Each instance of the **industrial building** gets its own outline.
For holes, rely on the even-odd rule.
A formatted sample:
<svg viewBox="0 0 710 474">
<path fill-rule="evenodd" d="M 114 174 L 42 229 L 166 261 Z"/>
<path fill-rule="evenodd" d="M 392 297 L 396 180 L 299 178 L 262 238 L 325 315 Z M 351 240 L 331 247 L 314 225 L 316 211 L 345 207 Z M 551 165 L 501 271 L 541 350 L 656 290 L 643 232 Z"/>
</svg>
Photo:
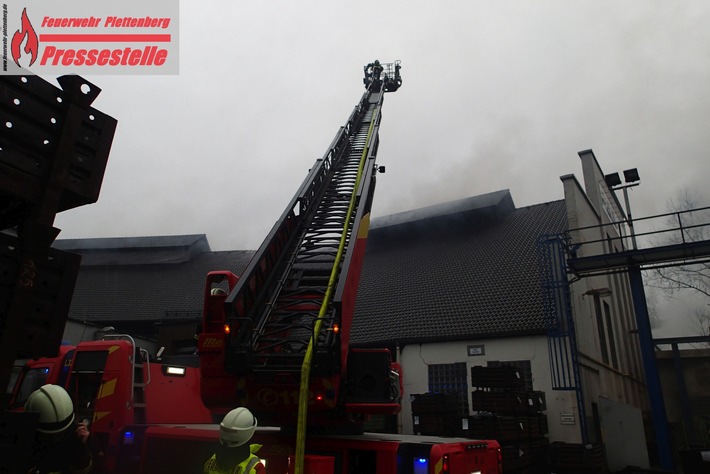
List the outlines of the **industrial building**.
<svg viewBox="0 0 710 474">
<path fill-rule="evenodd" d="M 396 425 L 390 419 L 385 428 L 414 434 L 422 428 L 411 406 L 417 395 L 432 393 L 458 393 L 468 416 L 476 415 L 481 407 L 475 393 L 477 381 L 470 378 L 474 367 L 515 366 L 525 379 L 520 390 L 543 395 L 541 414 L 545 415 L 545 442 L 606 443 L 605 457 L 610 468 L 649 465 L 643 414 L 649 409 L 628 281 L 621 273 L 579 279 L 570 285 L 571 316 L 576 328 L 572 333 L 577 349 L 573 367 L 554 353 L 560 342 L 543 302 L 545 237 L 577 228 L 619 221 L 625 214 L 592 151 L 580 153 L 583 183 L 572 175 L 561 176 L 564 199 L 517 208 L 509 190 L 502 190 L 372 220 L 350 343 L 360 347 L 389 347 L 403 368 L 405 397 Z M 92 336 L 94 331 L 110 327 L 155 341 L 155 348 L 164 347 L 168 354 L 195 352 L 194 334 L 199 331 L 205 275 L 212 270 L 230 270 L 239 275 L 254 254 L 253 250 L 211 251 L 205 235 L 59 240 L 54 246 L 83 256 L 65 335 L 72 343 Z M 555 374 L 561 370 L 578 374 L 576 379 L 562 380 Z M 463 416 L 457 432 L 474 422 Z M 624 235 L 609 235 L 610 243 Z M 623 449 L 614 441 L 624 439 Z"/>
</svg>

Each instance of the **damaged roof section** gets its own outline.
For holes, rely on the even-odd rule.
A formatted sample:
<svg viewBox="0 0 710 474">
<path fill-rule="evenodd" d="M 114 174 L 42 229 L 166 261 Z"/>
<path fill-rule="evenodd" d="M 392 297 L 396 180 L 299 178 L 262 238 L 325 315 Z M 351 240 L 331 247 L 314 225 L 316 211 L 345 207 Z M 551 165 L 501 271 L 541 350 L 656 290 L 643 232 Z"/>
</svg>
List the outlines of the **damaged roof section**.
<svg viewBox="0 0 710 474">
<path fill-rule="evenodd" d="M 199 319 L 201 315 L 205 280 L 208 272 L 215 270 L 229 270 L 239 275 L 245 268 L 255 251 L 211 251 L 206 236 L 202 234 L 193 235 L 59 240 L 55 244 L 62 249 L 82 255 L 82 263 L 69 316 L 75 320 L 104 324 L 127 322 L 170 322 Z"/>
<path fill-rule="evenodd" d="M 390 240 L 425 238 L 452 232 L 459 232 L 464 229 L 483 226 L 493 222 L 499 221 L 515 211 L 513 200 L 508 189 L 495 192 L 395 214 L 378 218 L 372 221 L 370 237 L 368 241 L 368 248 L 384 244 Z"/>
<path fill-rule="evenodd" d="M 205 234 L 195 234 L 193 235 L 159 236 L 77 239 L 70 239 L 58 240 L 55 245 L 59 249 L 82 254 L 82 266 L 103 265 L 132 265 L 184 263 L 201 254 L 211 250 Z"/>
</svg>

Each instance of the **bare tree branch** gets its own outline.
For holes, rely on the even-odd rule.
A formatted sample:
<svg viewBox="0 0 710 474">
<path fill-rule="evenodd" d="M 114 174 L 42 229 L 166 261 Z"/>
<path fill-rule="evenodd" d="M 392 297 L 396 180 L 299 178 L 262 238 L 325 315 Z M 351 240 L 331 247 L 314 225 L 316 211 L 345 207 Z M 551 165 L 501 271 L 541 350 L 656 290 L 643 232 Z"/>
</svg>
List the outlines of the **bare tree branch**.
<svg viewBox="0 0 710 474">
<path fill-rule="evenodd" d="M 710 213 L 707 209 L 699 210 L 698 204 L 701 200 L 698 194 L 686 189 L 682 189 L 666 203 L 667 212 L 675 214 L 667 219 L 666 225 L 670 228 L 682 228 L 682 233 L 666 233 L 654 242 L 654 246 L 669 245 L 687 242 L 710 240 Z M 706 305 L 710 307 L 710 264 L 705 262 L 701 263 L 656 268 L 648 270 L 646 282 L 647 286 L 658 289 L 668 296 L 685 294 L 694 297 L 699 297 L 701 305 Z M 710 310 L 697 309 L 694 316 L 696 329 L 703 335 L 710 335 Z"/>
</svg>

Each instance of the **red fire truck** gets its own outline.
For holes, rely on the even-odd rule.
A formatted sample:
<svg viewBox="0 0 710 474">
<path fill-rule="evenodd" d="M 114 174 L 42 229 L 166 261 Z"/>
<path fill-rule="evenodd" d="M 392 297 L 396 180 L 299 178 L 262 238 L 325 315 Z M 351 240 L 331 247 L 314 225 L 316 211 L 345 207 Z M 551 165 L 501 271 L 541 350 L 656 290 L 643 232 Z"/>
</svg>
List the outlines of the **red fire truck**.
<svg viewBox="0 0 710 474">
<path fill-rule="evenodd" d="M 501 472 L 501 455 L 498 443 L 490 440 L 482 441 L 469 439 L 374 433 L 364 433 L 357 435 L 309 435 L 306 441 L 303 472 L 310 474 L 467 474 L 475 473 L 490 474 Z M 205 461 L 212 455 L 219 436 L 217 425 L 173 427 L 157 426 L 148 427 L 143 435 L 143 440 L 140 472 L 200 472 Z M 269 473 L 294 474 L 296 465 L 294 452 L 295 434 L 274 428 L 259 428 L 251 441 L 263 445 L 258 454 L 262 459 Z"/>
<path fill-rule="evenodd" d="M 126 456 L 120 445 L 134 442 L 133 433 L 143 432 L 144 426 L 167 423 L 209 423 L 213 421 L 211 413 L 203 404 L 199 392 L 199 370 L 183 363 L 179 365 L 163 362 L 151 361 L 148 352 L 136 346 L 130 335 L 109 335 L 98 341 L 82 342 L 76 346 L 62 345 L 57 357 L 32 360 L 25 365 L 16 382 L 11 398 L 10 409 L 21 410 L 30 393 L 45 384 L 57 384 L 65 387 L 73 400 L 78 420 L 86 422 L 91 432 L 95 466 L 98 472 L 131 472 L 130 466 L 137 467 L 137 460 Z"/>
<path fill-rule="evenodd" d="M 219 432 L 215 418 L 202 402 L 200 395 L 200 374 L 195 360 L 181 356 L 180 364 L 154 360 L 127 335 L 107 335 L 101 340 L 61 346 L 58 357 L 30 360 L 19 374 L 11 399 L 12 408 L 21 409 L 30 393 L 45 383 L 59 384 L 67 388 L 75 403 L 78 418 L 88 423 L 91 432 L 96 472 L 115 473 L 155 472 L 188 473 L 199 472 L 218 444 Z M 313 474 L 340 474 L 364 472 L 376 474 L 397 473 L 426 474 L 501 473 L 501 450 L 496 441 L 374 433 L 361 433 L 356 435 L 308 434 L 306 441 L 302 472 Z M 296 461 L 295 454 L 296 434 L 291 425 L 259 427 L 252 441 L 264 445 L 259 453 L 271 473 L 294 473 Z M 206 291 L 205 300 L 207 306 L 216 299 L 213 291 Z M 209 282 L 223 272 L 217 272 L 207 277 Z"/>
</svg>

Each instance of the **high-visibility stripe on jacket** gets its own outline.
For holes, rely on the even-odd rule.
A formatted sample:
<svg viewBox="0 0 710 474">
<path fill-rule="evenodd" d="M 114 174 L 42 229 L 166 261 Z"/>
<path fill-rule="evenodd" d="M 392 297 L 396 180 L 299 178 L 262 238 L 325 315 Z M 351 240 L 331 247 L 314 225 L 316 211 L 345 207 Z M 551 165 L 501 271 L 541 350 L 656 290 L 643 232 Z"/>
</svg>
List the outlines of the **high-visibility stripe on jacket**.
<svg viewBox="0 0 710 474">
<path fill-rule="evenodd" d="M 219 469 L 216 463 L 216 454 L 211 457 L 205 464 L 203 474 L 258 474 L 266 472 L 262 464 L 260 464 L 260 458 L 254 454 L 261 448 L 261 445 L 253 444 L 250 447 L 250 455 L 243 461 L 232 468 L 225 470 Z"/>
</svg>

